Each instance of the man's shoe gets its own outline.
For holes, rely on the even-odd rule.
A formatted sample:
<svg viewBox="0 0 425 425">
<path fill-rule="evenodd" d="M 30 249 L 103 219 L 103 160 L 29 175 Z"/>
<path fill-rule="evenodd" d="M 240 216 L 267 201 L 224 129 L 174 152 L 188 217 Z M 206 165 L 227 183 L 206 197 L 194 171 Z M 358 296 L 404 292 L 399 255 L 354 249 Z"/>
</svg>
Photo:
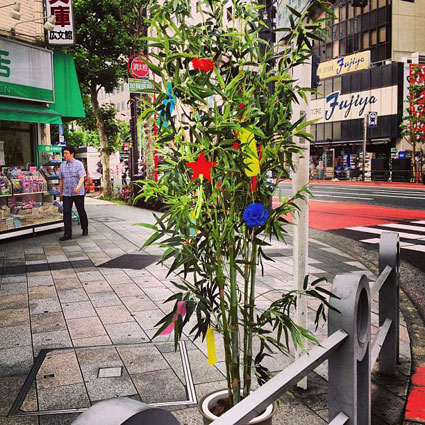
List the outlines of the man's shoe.
<svg viewBox="0 0 425 425">
<path fill-rule="evenodd" d="M 82 236 L 88 236 L 88 229 L 83 229 L 82 234 Z"/>
<path fill-rule="evenodd" d="M 72 236 L 68 235 L 64 235 L 58 239 L 61 241 L 65 241 L 72 240 Z"/>
</svg>

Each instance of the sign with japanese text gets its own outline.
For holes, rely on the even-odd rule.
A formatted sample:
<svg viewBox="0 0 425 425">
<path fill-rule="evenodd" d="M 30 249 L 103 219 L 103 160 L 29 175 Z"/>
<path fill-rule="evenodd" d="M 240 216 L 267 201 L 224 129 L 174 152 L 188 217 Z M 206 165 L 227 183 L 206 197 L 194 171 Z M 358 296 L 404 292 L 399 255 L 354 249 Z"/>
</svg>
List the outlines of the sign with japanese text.
<svg viewBox="0 0 425 425">
<path fill-rule="evenodd" d="M 38 148 L 38 152 L 55 153 L 61 153 L 62 151 L 62 150 L 61 146 L 45 145 L 38 145 L 37 150 Z"/>
<path fill-rule="evenodd" d="M 129 89 L 130 93 L 144 93 L 148 90 L 152 90 L 154 89 L 154 85 L 152 81 L 144 79 L 134 79 L 130 78 L 128 79 Z"/>
<path fill-rule="evenodd" d="M 317 73 L 321 80 L 327 78 L 332 77 L 370 68 L 370 51 L 363 51 L 355 54 L 324 62 L 320 63 L 318 68 Z"/>
<path fill-rule="evenodd" d="M 55 16 L 55 22 L 53 31 L 48 31 L 48 43 L 51 45 L 71 45 L 75 43 L 75 35 L 73 23 L 73 19 L 72 0 L 45 0 L 46 4 L 46 10 L 47 16 Z"/>
<path fill-rule="evenodd" d="M 54 103 L 54 89 L 53 62 L 52 51 L 14 41 L 0 38 L 0 98 L 3 97 L 28 100 L 49 103 Z"/>
<path fill-rule="evenodd" d="M 141 54 L 137 54 L 130 57 L 128 61 L 128 73 L 130 77 L 137 78 L 149 78 L 149 66 L 145 63 L 148 59 L 145 55 Z"/>
</svg>

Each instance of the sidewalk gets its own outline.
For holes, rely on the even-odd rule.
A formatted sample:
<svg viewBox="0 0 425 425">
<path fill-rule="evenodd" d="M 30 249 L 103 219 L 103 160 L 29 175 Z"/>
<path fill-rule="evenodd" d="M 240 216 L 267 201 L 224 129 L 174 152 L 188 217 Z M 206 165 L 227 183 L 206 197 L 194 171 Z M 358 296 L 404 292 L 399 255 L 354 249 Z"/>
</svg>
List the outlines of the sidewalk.
<svg viewBox="0 0 425 425">
<path fill-rule="evenodd" d="M 57 241 L 61 233 L 51 233 L 5 243 L 0 246 L 0 263 L 2 270 L 0 293 L 0 425 L 20 424 L 31 425 L 63 425 L 71 423 L 82 409 L 97 401 L 118 396 L 126 396 L 152 403 L 167 402 L 182 424 L 202 424 L 200 416 L 190 400 L 190 387 L 194 387 L 198 400 L 207 393 L 225 386 L 222 343 L 216 338 L 218 364 L 208 367 L 205 343 L 187 341 L 175 353 L 172 340 L 167 335 L 151 341 L 155 331 L 154 326 L 172 306 L 162 304 L 173 292 L 172 277 L 166 277 L 167 269 L 156 264 L 159 249 L 151 248 L 142 255 L 138 249 L 152 232 L 134 223 L 154 221 L 150 211 L 87 198 L 87 208 L 90 224 L 88 237 L 80 237 L 80 229 L 74 228 L 75 239 L 64 243 Z M 400 348 L 401 360 L 397 377 L 389 381 L 373 373 L 373 424 L 401 424 L 410 372 L 410 346 L 407 330 L 402 319 Z M 296 389 L 285 395 L 273 424 L 327 424 L 327 368 L 323 365 L 309 375 L 309 389 L 305 391 Z M 264 304 L 272 302 L 280 290 L 292 289 L 292 248 L 290 236 L 287 245 L 275 242 L 266 252 L 276 261 L 266 263 L 264 276 L 259 276 L 257 289 Z M 313 277 L 326 277 L 330 283 L 337 273 L 364 272 L 364 267 L 340 251 L 312 239 L 309 246 L 310 261 L 309 272 Z M 279 355 L 268 361 L 272 371 L 280 371 L 292 362 L 293 358 Z M 373 302 L 372 325 L 374 335 L 377 330 L 377 303 Z M 15 402 L 29 372 L 35 379 L 27 380 L 28 390 Z M 187 353 L 192 376 L 184 374 L 182 362 Z M 6 417 L 14 402 L 15 411 L 25 412 L 23 417 Z M 327 329 L 325 325 L 318 330 L 319 340 L 326 338 Z M 374 281 L 374 276 L 368 271 L 368 276 Z M 132 253 L 132 257 L 118 258 Z"/>
</svg>

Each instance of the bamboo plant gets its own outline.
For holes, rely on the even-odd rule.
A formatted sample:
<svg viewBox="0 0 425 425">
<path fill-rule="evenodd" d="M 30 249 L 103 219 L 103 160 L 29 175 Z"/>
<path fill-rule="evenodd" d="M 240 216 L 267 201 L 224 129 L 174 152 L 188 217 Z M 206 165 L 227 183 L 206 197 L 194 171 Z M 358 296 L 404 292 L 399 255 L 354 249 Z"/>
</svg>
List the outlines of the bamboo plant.
<svg viewBox="0 0 425 425">
<path fill-rule="evenodd" d="M 257 305 L 256 280 L 257 268 L 262 268 L 264 261 L 271 261 L 265 250 L 271 239 L 284 241 L 288 221 L 282 217 L 297 210 L 297 201 L 304 196 L 304 191 L 283 199 L 281 205 L 271 210 L 270 202 L 280 180 L 287 177 L 292 165 L 292 155 L 303 153 L 292 141 L 293 136 L 309 138 L 305 130 L 308 124 L 302 120 L 292 122 L 292 104 L 306 97 L 307 90 L 291 79 L 291 69 L 307 61 L 312 52 L 312 40 L 321 38 L 321 22 L 309 23 L 318 9 L 325 8 L 320 0 L 313 1 L 302 15 L 294 11 L 288 28 L 278 33 L 283 36 L 273 46 L 264 41 L 265 24 L 263 20 L 264 8 L 255 1 L 232 1 L 204 0 L 196 3 L 198 20 L 191 18 L 195 11 L 194 2 L 187 0 L 164 0 L 161 5 L 154 1 L 149 10 L 149 66 L 154 75 L 155 86 L 150 101 L 146 101 L 141 121 L 152 117 L 157 127 L 157 153 L 162 157 L 158 181 L 150 180 L 141 182 L 140 198 L 161 200 L 165 206 L 164 211 L 156 216 L 156 224 L 144 224 L 155 231 L 142 248 L 155 244 L 164 248 L 162 262 L 173 260 L 169 272 L 179 276 L 173 283 L 177 292 L 169 299 L 175 308 L 159 322 L 157 336 L 173 323 L 175 344 L 185 333 L 193 338 L 205 338 L 210 330 L 222 335 L 224 342 L 225 365 L 230 407 L 251 392 L 254 372 L 260 384 L 269 378 L 269 372 L 261 362 L 275 350 L 288 354 L 289 343 L 304 350 L 307 342 L 317 342 L 313 334 L 295 323 L 292 313 L 300 293 L 296 291 L 285 292 L 265 309 Z M 322 317 L 329 293 L 316 282 L 309 283 L 306 277 L 303 294 L 321 300 L 316 319 Z"/>
</svg>

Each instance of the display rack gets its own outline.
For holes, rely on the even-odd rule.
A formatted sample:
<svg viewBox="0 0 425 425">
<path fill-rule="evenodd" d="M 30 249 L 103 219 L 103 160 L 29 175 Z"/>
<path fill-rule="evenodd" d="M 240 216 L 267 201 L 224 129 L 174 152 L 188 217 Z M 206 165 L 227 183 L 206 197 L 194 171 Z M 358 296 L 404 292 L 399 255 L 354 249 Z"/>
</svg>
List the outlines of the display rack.
<svg viewBox="0 0 425 425">
<path fill-rule="evenodd" d="M 0 240 L 6 239 L 18 236 L 37 233 L 41 231 L 63 227 L 63 220 L 61 212 L 61 206 L 48 191 L 49 186 L 47 181 L 42 174 L 33 166 L 28 170 L 24 170 L 18 167 L 3 167 L 0 173 Z"/>
</svg>

